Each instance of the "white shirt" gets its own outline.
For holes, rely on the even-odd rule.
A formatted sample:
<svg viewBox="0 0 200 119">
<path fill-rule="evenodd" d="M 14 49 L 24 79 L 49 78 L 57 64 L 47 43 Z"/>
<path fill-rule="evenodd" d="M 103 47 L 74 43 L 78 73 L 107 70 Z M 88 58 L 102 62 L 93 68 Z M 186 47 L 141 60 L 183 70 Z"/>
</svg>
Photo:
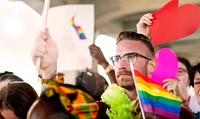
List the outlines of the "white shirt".
<svg viewBox="0 0 200 119">
<path fill-rule="evenodd" d="M 198 104 L 196 96 L 191 96 L 189 101 L 189 105 L 188 103 L 190 109 L 191 109 L 193 113 L 195 113 L 200 112 L 200 104 Z"/>
</svg>

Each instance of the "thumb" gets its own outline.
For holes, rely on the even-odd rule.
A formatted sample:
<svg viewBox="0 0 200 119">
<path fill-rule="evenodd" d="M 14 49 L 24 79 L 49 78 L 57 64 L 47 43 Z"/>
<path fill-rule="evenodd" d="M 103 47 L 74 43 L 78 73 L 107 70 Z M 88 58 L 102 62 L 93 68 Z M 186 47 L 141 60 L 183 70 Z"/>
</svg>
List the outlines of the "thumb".
<svg viewBox="0 0 200 119">
<path fill-rule="evenodd" d="M 45 33 L 46 35 L 48 40 L 52 40 L 51 36 L 49 32 L 49 29 L 47 28 L 45 29 Z"/>
</svg>

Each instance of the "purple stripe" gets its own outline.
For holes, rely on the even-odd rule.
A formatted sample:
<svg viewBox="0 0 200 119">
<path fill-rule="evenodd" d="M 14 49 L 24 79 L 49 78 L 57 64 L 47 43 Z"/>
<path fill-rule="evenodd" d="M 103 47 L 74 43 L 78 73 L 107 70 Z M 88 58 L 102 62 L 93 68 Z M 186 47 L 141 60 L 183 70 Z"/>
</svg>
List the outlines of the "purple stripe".
<svg viewBox="0 0 200 119">
<path fill-rule="evenodd" d="M 149 105 L 142 105 L 143 108 L 145 112 L 147 112 L 157 114 L 167 118 L 178 119 L 179 119 L 179 114 L 177 114 L 165 111 L 165 110 L 153 107 Z"/>
</svg>

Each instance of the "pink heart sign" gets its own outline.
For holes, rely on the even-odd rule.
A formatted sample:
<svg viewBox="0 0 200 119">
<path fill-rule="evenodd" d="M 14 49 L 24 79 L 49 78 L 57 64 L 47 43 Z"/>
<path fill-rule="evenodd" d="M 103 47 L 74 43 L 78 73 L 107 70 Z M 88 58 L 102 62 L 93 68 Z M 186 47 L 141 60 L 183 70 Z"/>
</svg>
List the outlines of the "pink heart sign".
<svg viewBox="0 0 200 119">
<path fill-rule="evenodd" d="M 169 78 L 176 79 L 176 77 L 178 70 L 178 59 L 175 53 L 171 50 L 167 48 L 162 48 L 164 49 L 160 49 L 160 50 L 156 56 L 156 58 L 158 61 L 158 65 L 156 69 L 152 74 L 152 80 L 153 80 L 158 84 L 162 86 L 163 86 L 163 85 L 162 81 Z"/>
<path fill-rule="evenodd" d="M 181 38 L 185 37 L 195 32 L 200 26 L 200 9 L 199 7 L 192 4 L 186 4 L 179 7 L 178 6 L 178 0 L 173 0 L 171 1 L 159 10 L 153 14 L 154 18 L 152 22 L 154 22 L 153 23 L 150 28 L 152 37 L 152 39 L 154 46 L 165 43 L 180 39 Z"/>
</svg>

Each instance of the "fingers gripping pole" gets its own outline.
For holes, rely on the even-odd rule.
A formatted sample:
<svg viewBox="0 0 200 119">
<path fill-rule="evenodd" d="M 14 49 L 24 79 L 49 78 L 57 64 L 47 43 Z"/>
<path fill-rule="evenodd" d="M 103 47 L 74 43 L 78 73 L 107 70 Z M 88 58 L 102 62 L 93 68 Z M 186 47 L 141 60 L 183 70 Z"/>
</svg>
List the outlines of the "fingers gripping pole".
<svg viewBox="0 0 200 119">
<path fill-rule="evenodd" d="M 48 11 L 50 5 L 50 1 L 52 0 L 45 0 L 44 3 L 44 5 L 42 13 L 42 20 L 41 29 L 44 33 L 46 28 L 47 23 Z M 41 59 L 39 56 L 36 61 L 36 73 L 39 74 L 40 72 Z"/>
</svg>

